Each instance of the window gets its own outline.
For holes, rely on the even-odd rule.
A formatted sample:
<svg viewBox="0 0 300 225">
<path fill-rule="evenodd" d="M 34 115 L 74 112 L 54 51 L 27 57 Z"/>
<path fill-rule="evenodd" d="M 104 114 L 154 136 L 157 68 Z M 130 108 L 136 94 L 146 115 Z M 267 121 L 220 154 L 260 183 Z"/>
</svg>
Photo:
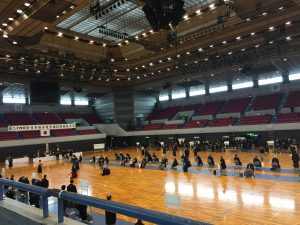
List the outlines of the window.
<svg viewBox="0 0 300 225">
<path fill-rule="evenodd" d="M 190 97 L 194 96 L 205 95 L 205 90 L 204 86 L 195 86 L 190 88 L 189 96 L 192 96 Z"/>
<path fill-rule="evenodd" d="M 223 92 L 228 90 L 228 87 L 226 86 L 220 86 L 218 87 L 214 87 L 209 89 L 209 92 L 212 93 Z"/>
<path fill-rule="evenodd" d="M 181 91 L 179 92 L 173 92 L 172 95 L 172 99 L 176 99 L 185 98 L 186 96 L 186 95 L 185 91 Z"/>
<path fill-rule="evenodd" d="M 294 74 L 290 74 L 289 77 L 290 82 L 291 81 L 295 80 L 299 80 L 300 78 L 300 73 L 296 73 Z"/>
<path fill-rule="evenodd" d="M 83 106 L 87 106 L 89 103 L 87 99 L 75 99 L 74 103 L 76 104 L 74 105 Z"/>
<path fill-rule="evenodd" d="M 8 103 L 21 104 L 25 104 L 26 102 L 25 96 L 13 96 L 8 94 L 4 94 L 3 97 L 3 103 Z"/>
<path fill-rule="evenodd" d="M 60 102 L 61 105 L 71 105 L 71 99 L 61 99 Z"/>
<path fill-rule="evenodd" d="M 167 95 L 161 95 L 163 96 L 159 96 L 159 101 L 165 101 L 169 100 L 169 96 Z"/>
<path fill-rule="evenodd" d="M 232 89 L 235 90 L 245 88 L 253 87 L 253 81 L 248 81 L 250 82 L 246 82 L 234 84 L 232 85 Z"/>
<path fill-rule="evenodd" d="M 282 76 L 277 76 L 279 77 L 275 77 L 263 79 L 258 80 L 258 82 L 259 86 L 271 84 L 277 83 L 281 83 L 283 80 Z"/>
</svg>

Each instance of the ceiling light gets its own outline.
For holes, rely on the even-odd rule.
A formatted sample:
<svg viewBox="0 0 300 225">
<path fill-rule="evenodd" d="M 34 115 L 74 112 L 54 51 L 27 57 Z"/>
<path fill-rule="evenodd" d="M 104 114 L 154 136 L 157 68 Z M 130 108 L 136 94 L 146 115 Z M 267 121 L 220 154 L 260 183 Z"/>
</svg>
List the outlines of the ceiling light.
<svg viewBox="0 0 300 225">
<path fill-rule="evenodd" d="M 273 41 L 269 41 L 269 44 L 273 44 L 274 42 Z"/>
<path fill-rule="evenodd" d="M 229 52 L 228 55 L 231 55 L 232 53 L 233 52 Z"/>
<path fill-rule="evenodd" d="M 91 40 L 90 41 L 89 43 L 92 44 L 95 42 Z"/>
<path fill-rule="evenodd" d="M 119 70 L 115 69 L 114 72 L 117 72 Z"/>
<path fill-rule="evenodd" d="M 76 8 L 72 5 L 69 7 L 72 9 Z"/>
<path fill-rule="evenodd" d="M 246 21 L 250 21 L 252 19 L 248 18 L 247 17 Z"/>
<path fill-rule="evenodd" d="M 99 77 L 98 80 L 99 80 L 103 79 Z"/>
<path fill-rule="evenodd" d="M 205 61 L 208 61 L 208 58 L 205 58 Z"/>
<path fill-rule="evenodd" d="M 125 70 L 128 72 L 131 70 L 128 68 Z"/>
<path fill-rule="evenodd" d="M 162 60 L 159 60 L 159 63 L 162 63 Z"/>
<path fill-rule="evenodd" d="M 285 8 L 282 6 L 277 9 L 282 10 Z"/>
<path fill-rule="evenodd" d="M 210 4 L 209 7 L 212 11 L 215 7 L 215 4 L 213 3 L 214 4 Z"/>
<path fill-rule="evenodd" d="M 74 37 L 75 40 L 79 40 L 79 37 Z"/>
<path fill-rule="evenodd" d="M 196 12 L 198 15 L 201 14 L 201 10 L 199 8 Z"/>
<path fill-rule="evenodd" d="M 253 32 L 252 31 L 251 36 L 254 36 L 255 34 L 255 32 Z"/>
<path fill-rule="evenodd" d="M 179 53 L 177 56 L 177 58 L 180 58 L 181 57 Z"/>
<path fill-rule="evenodd" d="M 291 24 L 291 21 L 288 21 L 284 24 L 289 25 Z"/>
<path fill-rule="evenodd" d="M 291 40 L 291 37 L 289 36 L 287 37 L 286 38 L 287 41 Z"/>
<path fill-rule="evenodd" d="M 37 73 L 40 73 L 40 70 L 37 70 Z"/>
<path fill-rule="evenodd" d="M 154 66 L 153 65 L 152 61 L 151 63 L 149 63 L 150 66 Z"/>
<path fill-rule="evenodd" d="M 201 48 L 199 48 L 198 51 L 202 52 L 204 50 Z"/>
<path fill-rule="evenodd" d="M 226 40 L 221 43 L 225 44 L 227 43 L 227 42 Z"/>
<path fill-rule="evenodd" d="M 147 76 L 145 73 L 144 77 L 148 77 Z"/>
<path fill-rule="evenodd" d="M 111 61 L 112 62 L 116 61 L 112 58 Z"/>
<path fill-rule="evenodd" d="M 123 44 L 119 43 L 118 42 L 118 46 L 121 46 Z"/>
<path fill-rule="evenodd" d="M 236 37 L 237 40 L 240 40 L 241 38 L 241 36 Z"/>
<path fill-rule="evenodd" d="M 125 43 L 128 44 L 130 42 L 127 40 L 125 40 Z"/>
<path fill-rule="evenodd" d="M 241 51 L 245 51 L 244 47 L 242 50 L 241 48 Z"/>
<path fill-rule="evenodd" d="M 137 36 L 135 36 L 135 39 L 139 39 L 139 37 Z"/>
<path fill-rule="evenodd" d="M 27 7 L 31 6 L 30 5 L 30 3 L 27 2 L 23 4 L 26 6 Z"/>
<path fill-rule="evenodd" d="M 44 27 L 44 30 L 48 30 L 48 27 Z"/>
<path fill-rule="evenodd" d="M 215 45 L 210 45 L 209 47 L 213 48 L 214 46 Z"/>
<path fill-rule="evenodd" d="M 60 37 L 64 36 L 63 35 L 63 33 L 59 32 L 58 35 Z"/>
<path fill-rule="evenodd" d="M 284 61 L 288 61 L 287 60 L 285 57 Z"/>
<path fill-rule="evenodd" d="M 23 12 L 20 8 L 19 10 L 18 8 L 17 13 L 21 14 Z"/>
<path fill-rule="evenodd" d="M 138 77 L 137 75 L 137 79 L 140 79 L 139 75 Z"/>
<path fill-rule="evenodd" d="M 106 47 L 106 45 L 107 44 L 103 43 L 103 47 Z"/>
<path fill-rule="evenodd" d="M 150 33 L 153 33 L 155 31 L 151 30 L 150 29 Z"/>
<path fill-rule="evenodd" d="M 168 60 L 171 61 L 171 58 L 169 56 Z"/>
<path fill-rule="evenodd" d="M 126 61 L 129 59 L 125 58 L 125 62 Z"/>
<path fill-rule="evenodd" d="M 270 27 L 269 28 L 270 31 L 274 30 L 274 27 L 272 26 Z"/>
<path fill-rule="evenodd" d="M 117 78 L 117 82 L 118 81 L 121 79 Z"/>
<path fill-rule="evenodd" d="M 15 41 L 11 42 L 15 45 L 19 44 Z"/>
<path fill-rule="evenodd" d="M 8 38 L 8 35 L 7 34 L 3 34 L 3 38 Z"/>
<path fill-rule="evenodd" d="M 15 20 L 11 17 L 9 18 L 7 19 L 11 21 Z"/>
<path fill-rule="evenodd" d="M 191 53 L 189 52 L 185 53 L 188 55 Z"/>
<path fill-rule="evenodd" d="M 10 58 L 10 55 L 6 55 L 6 58 Z"/>
<path fill-rule="evenodd" d="M 264 16 L 266 16 L 268 14 L 265 12 L 261 14 Z"/>
<path fill-rule="evenodd" d="M 169 67 L 168 69 L 167 67 L 167 71 L 170 71 Z"/>
<path fill-rule="evenodd" d="M 214 77 L 214 74 L 211 74 L 211 77 Z"/>
<path fill-rule="evenodd" d="M 186 20 L 189 18 L 188 15 L 184 15 L 183 19 L 184 18 Z"/>
<path fill-rule="evenodd" d="M 256 49 L 257 48 L 261 45 L 255 45 Z"/>
<path fill-rule="evenodd" d="M 128 77 L 128 81 L 132 80 L 130 79 L 132 78 Z"/>
<path fill-rule="evenodd" d="M 2 23 L 2 25 L 6 27 L 8 24 L 6 23 Z"/>
</svg>

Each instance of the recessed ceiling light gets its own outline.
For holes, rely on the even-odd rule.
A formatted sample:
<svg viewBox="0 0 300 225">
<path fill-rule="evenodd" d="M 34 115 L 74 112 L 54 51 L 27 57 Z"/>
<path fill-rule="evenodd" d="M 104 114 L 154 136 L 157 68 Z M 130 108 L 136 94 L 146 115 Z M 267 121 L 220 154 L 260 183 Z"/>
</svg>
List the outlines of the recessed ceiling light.
<svg viewBox="0 0 300 225">
<path fill-rule="evenodd" d="M 269 44 L 273 44 L 274 42 L 273 41 L 269 41 Z"/>
<path fill-rule="evenodd" d="M 63 33 L 59 32 L 58 35 L 59 37 L 63 36 Z"/>
<path fill-rule="evenodd" d="M 226 40 L 221 43 L 225 44 L 227 43 L 227 42 Z"/>
<path fill-rule="evenodd" d="M 199 8 L 196 12 L 198 15 L 201 14 L 201 10 Z"/>
<path fill-rule="evenodd" d="M 18 8 L 17 13 L 21 14 L 23 12 L 20 8 L 19 10 Z"/>
<path fill-rule="evenodd" d="M 8 24 L 6 23 L 2 23 L 2 25 L 6 27 Z"/>
<path fill-rule="evenodd" d="M 291 21 L 288 21 L 284 24 L 289 25 L 291 24 Z"/>
<path fill-rule="evenodd" d="M 255 45 L 256 49 L 257 48 L 261 45 Z"/>
<path fill-rule="evenodd" d="M 191 53 L 189 52 L 185 53 L 188 55 Z"/>
<path fill-rule="evenodd" d="M 137 79 L 140 79 L 139 75 L 138 77 L 137 75 Z"/>
<path fill-rule="evenodd" d="M 79 40 L 79 37 L 74 37 L 75 40 Z"/>
<path fill-rule="evenodd" d="M 171 58 L 169 56 L 168 60 L 171 61 Z"/>
<path fill-rule="evenodd" d="M 26 6 L 27 7 L 31 6 L 30 5 L 30 3 L 27 2 L 23 4 Z"/>
<path fill-rule="evenodd" d="M 112 62 L 116 61 L 112 58 L 111 61 Z"/>
<path fill-rule="evenodd" d="M 162 63 L 162 60 L 159 60 L 159 63 Z"/>
<path fill-rule="evenodd" d="M 180 58 L 181 57 L 179 53 L 177 56 L 177 58 Z"/>
<path fill-rule="evenodd" d="M 211 77 L 215 76 L 213 75 L 215 74 L 211 74 Z"/>
<path fill-rule="evenodd" d="M 92 44 L 95 42 L 92 40 L 91 39 L 89 43 Z"/>
<path fill-rule="evenodd" d="M 15 41 L 11 42 L 15 45 L 19 44 Z"/>
<path fill-rule="evenodd" d="M 8 35 L 7 34 L 3 34 L 3 38 L 8 38 Z"/>
<path fill-rule="evenodd" d="M 255 32 L 253 32 L 252 31 L 251 36 L 254 36 L 255 34 Z"/>
<path fill-rule="evenodd" d="M 128 77 L 128 81 L 132 80 L 130 79 L 132 78 Z"/>
<path fill-rule="evenodd" d="M 48 30 L 48 27 L 44 27 L 44 30 Z"/>
<path fill-rule="evenodd" d="M 233 52 L 229 52 L 228 55 L 231 55 L 232 53 Z"/>
<path fill-rule="evenodd" d="M 285 57 L 284 61 L 288 61 L 287 60 Z"/>
<path fill-rule="evenodd" d="M 252 19 L 248 18 L 247 17 L 246 21 L 250 21 Z"/>
<path fill-rule="evenodd" d="M 103 47 L 106 47 L 106 45 L 107 44 L 103 43 Z"/>
<path fill-rule="evenodd" d="M 265 12 L 261 14 L 264 16 L 266 16 L 268 14 Z"/>
<path fill-rule="evenodd" d="M 241 36 L 236 37 L 237 40 L 240 40 L 241 38 Z"/>
<path fill-rule="evenodd" d="M 269 28 L 270 31 L 274 30 L 274 27 L 272 26 L 270 27 Z"/>
<path fill-rule="evenodd" d="M 128 72 L 131 70 L 129 68 L 125 70 Z"/>
<path fill-rule="evenodd" d="M 188 15 L 184 15 L 183 19 L 184 18 L 186 20 L 189 18 Z"/>
<path fill-rule="evenodd" d="M 7 53 L 6 58 L 10 58 L 10 54 L 9 56 Z"/>
<path fill-rule="evenodd" d="M 244 47 L 242 50 L 241 48 L 241 51 L 245 51 Z"/>
<path fill-rule="evenodd" d="M 287 36 L 289 37 L 286 37 L 286 40 L 289 40 L 287 41 L 291 40 L 291 37 Z"/>
<path fill-rule="evenodd" d="M 144 77 L 148 77 L 147 76 L 145 73 Z"/>
<path fill-rule="evenodd" d="M 9 18 L 7 19 L 11 21 L 15 20 L 11 17 Z"/>
<path fill-rule="evenodd" d="M 282 10 L 285 8 L 282 6 L 277 9 Z"/>
<path fill-rule="evenodd" d="M 204 50 L 201 48 L 199 48 L 198 51 L 202 52 Z"/>
<path fill-rule="evenodd" d="M 40 73 L 40 70 L 37 70 L 37 73 Z"/>
</svg>

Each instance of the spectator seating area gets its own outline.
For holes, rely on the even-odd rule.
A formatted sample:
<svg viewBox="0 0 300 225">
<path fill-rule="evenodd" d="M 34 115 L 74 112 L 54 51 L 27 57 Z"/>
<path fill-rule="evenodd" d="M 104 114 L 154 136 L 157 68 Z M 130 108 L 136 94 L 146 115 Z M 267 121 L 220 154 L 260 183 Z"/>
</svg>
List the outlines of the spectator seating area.
<svg viewBox="0 0 300 225">
<path fill-rule="evenodd" d="M 295 92 L 290 92 L 286 101 L 285 104 L 284 108 L 300 107 L 300 91 L 293 91 Z"/>
<path fill-rule="evenodd" d="M 209 126 L 212 127 L 220 127 L 229 126 L 234 124 L 236 120 L 236 118 L 220 118 L 218 119 L 216 118 L 212 120 Z"/>
<path fill-rule="evenodd" d="M 19 132 L 20 137 L 26 139 L 39 138 L 41 137 L 40 132 L 41 131 L 23 131 Z"/>
<path fill-rule="evenodd" d="M 277 107 L 278 107 L 283 95 L 281 94 L 269 94 L 271 95 L 257 96 L 255 99 L 251 107 L 251 110 L 256 111 L 266 110 L 275 109 L 276 111 Z"/>
<path fill-rule="evenodd" d="M 277 123 L 291 123 L 300 122 L 300 113 L 283 113 L 285 114 L 281 114 L 277 116 Z"/>
<path fill-rule="evenodd" d="M 156 124 L 148 124 L 144 126 L 143 126 L 141 130 L 143 131 L 150 130 L 158 130 L 159 129 L 164 125 L 160 123 Z"/>
<path fill-rule="evenodd" d="M 0 132 L 0 140 L 13 140 L 17 138 L 17 133 L 15 132 Z"/>
<path fill-rule="evenodd" d="M 212 115 L 213 116 L 218 113 L 218 112 L 224 104 L 224 101 L 218 101 L 216 102 L 210 102 L 205 104 L 196 114 L 196 116 Z"/>
<path fill-rule="evenodd" d="M 200 104 L 193 104 L 189 105 L 186 105 L 182 107 L 179 111 L 181 112 L 194 111 L 194 112 L 198 110 L 201 106 Z"/>
<path fill-rule="evenodd" d="M 58 113 L 58 115 L 62 120 L 69 119 L 76 119 L 81 118 L 75 113 Z"/>
<path fill-rule="evenodd" d="M 179 127 L 179 125 L 177 124 L 164 124 L 161 128 L 162 130 L 166 129 L 164 130 L 169 129 L 178 129 Z"/>
<path fill-rule="evenodd" d="M 269 115 L 257 115 L 255 116 L 251 116 L 245 117 L 240 119 L 240 125 L 253 125 L 268 124 L 270 122 L 271 118 L 271 116 Z"/>
<path fill-rule="evenodd" d="M 4 116 L 7 120 L 10 125 L 30 125 L 37 124 L 37 122 L 27 113 L 5 113 Z"/>
<path fill-rule="evenodd" d="M 7 127 L 8 126 L 5 120 L 1 117 L 0 118 L 0 127 Z"/>
<path fill-rule="evenodd" d="M 90 129 L 88 130 L 78 130 L 77 133 L 81 135 L 82 135 L 97 134 L 102 133 L 95 129 Z"/>
<path fill-rule="evenodd" d="M 173 118 L 177 113 L 180 109 L 180 107 L 169 107 L 171 108 L 167 108 L 162 110 L 154 111 L 148 116 L 147 120 L 151 121 L 152 120 L 161 120 L 165 119 L 169 120 Z"/>
<path fill-rule="evenodd" d="M 206 126 L 208 124 L 209 120 L 190 120 L 186 122 L 183 126 L 183 128 L 187 129 L 190 128 L 202 128 Z"/>
<path fill-rule="evenodd" d="M 43 124 L 59 124 L 63 122 L 54 114 L 52 113 L 34 113 L 33 116 L 37 121 L 38 123 Z"/>
<path fill-rule="evenodd" d="M 232 99 L 227 102 L 224 106 L 224 107 L 220 113 L 222 114 L 237 113 L 242 113 L 248 105 L 250 101 L 251 98 L 247 97 L 246 98 Z"/>
<path fill-rule="evenodd" d="M 100 124 L 104 122 L 101 120 L 102 119 L 93 114 L 82 114 L 81 117 L 87 122 L 91 125 L 94 124 Z"/>
</svg>

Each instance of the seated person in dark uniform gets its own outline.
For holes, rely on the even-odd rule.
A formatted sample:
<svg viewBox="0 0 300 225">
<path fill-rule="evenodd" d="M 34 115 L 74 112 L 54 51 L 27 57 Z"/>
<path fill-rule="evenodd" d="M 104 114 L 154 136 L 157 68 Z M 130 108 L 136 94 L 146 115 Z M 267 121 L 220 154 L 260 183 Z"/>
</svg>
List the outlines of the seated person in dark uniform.
<svg viewBox="0 0 300 225">
<path fill-rule="evenodd" d="M 191 164 L 187 157 L 186 156 L 182 162 L 183 162 L 183 172 L 188 172 L 188 168 L 191 167 Z"/>
<path fill-rule="evenodd" d="M 173 170 L 177 170 L 177 167 L 179 164 L 176 158 L 174 158 L 174 160 L 171 166 L 172 171 Z"/>
<path fill-rule="evenodd" d="M 261 162 L 260 161 L 256 155 L 253 160 L 253 165 L 257 168 L 261 168 L 262 166 Z"/>
<path fill-rule="evenodd" d="M 119 161 L 120 160 L 120 156 L 116 153 L 115 154 L 115 160 Z"/>
<path fill-rule="evenodd" d="M 241 163 L 239 156 L 238 158 L 237 154 L 235 154 L 234 161 L 235 165 L 238 166 L 242 166 L 242 161 Z"/>
<path fill-rule="evenodd" d="M 126 164 L 127 163 L 126 158 L 123 154 L 124 153 L 120 153 L 120 156 L 121 160 L 125 160 Z"/>
<path fill-rule="evenodd" d="M 147 162 L 153 162 L 153 159 L 151 155 L 147 150 L 145 153 L 145 154 Z"/>
<path fill-rule="evenodd" d="M 153 152 L 152 156 L 153 160 L 153 162 L 159 162 L 159 160 L 155 153 Z"/>
<path fill-rule="evenodd" d="M 8 187 L 7 192 L 5 194 L 7 198 L 15 199 L 15 192 L 12 187 Z"/>
<path fill-rule="evenodd" d="M 107 165 L 104 165 L 103 168 L 101 175 L 104 176 L 109 175 L 110 174 L 110 170 Z"/>
<path fill-rule="evenodd" d="M 250 162 L 249 162 L 246 167 L 246 168 L 251 169 L 254 173 L 254 164 L 253 164 Z"/>
<path fill-rule="evenodd" d="M 146 159 L 144 157 L 140 165 L 140 168 L 145 168 L 145 167 L 147 163 Z"/>
<path fill-rule="evenodd" d="M 131 157 L 128 152 L 125 157 L 127 161 L 127 162 L 131 160 Z"/>
<path fill-rule="evenodd" d="M 95 163 L 96 162 L 96 158 L 95 155 L 90 159 L 90 163 Z"/>
<path fill-rule="evenodd" d="M 104 164 L 104 157 L 101 155 L 98 160 L 98 164 L 101 168 Z"/>
<path fill-rule="evenodd" d="M 208 164 L 210 167 L 214 167 L 215 165 L 213 157 L 210 155 L 208 157 Z"/>
<path fill-rule="evenodd" d="M 166 169 L 168 161 L 168 159 L 164 156 L 163 158 L 162 156 L 161 164 L 160 162 L 159 169 L 163 170 Z"/>
<path fill-rule="evenodd" d="M 254 171 L 249 167 L 248 166 L 244 172 L 244 176 L 247 178 L 255 178 L 254 173 Z"/>
<path fill-rule="evenodd" d="M 200 156 L 198 154 L 195 159 L 195 163 L 196 162 L 198 166 L 203 166 L 203 162 Z"/>
<path fill-rule="evenodd" d="M 126 166 L 126 162 L 125 159 L 126 158 L 122 159 L 120 165 L 121 167 L 125 167 Z"/>
<path fill-rule="evenodd" d="M 134 158 L 130 160 L 130 167 L 135 167 L 135 165 L 137 162 L 137 158 Z"/>
<path fill-rule="evenodd" d="M 272 159 L 272 165 L 270 166 L 272 166 L 271 170 L 275 170 L 280 169 L 280 165 L 279 160 L 276 156 Z"/>
</svg>

